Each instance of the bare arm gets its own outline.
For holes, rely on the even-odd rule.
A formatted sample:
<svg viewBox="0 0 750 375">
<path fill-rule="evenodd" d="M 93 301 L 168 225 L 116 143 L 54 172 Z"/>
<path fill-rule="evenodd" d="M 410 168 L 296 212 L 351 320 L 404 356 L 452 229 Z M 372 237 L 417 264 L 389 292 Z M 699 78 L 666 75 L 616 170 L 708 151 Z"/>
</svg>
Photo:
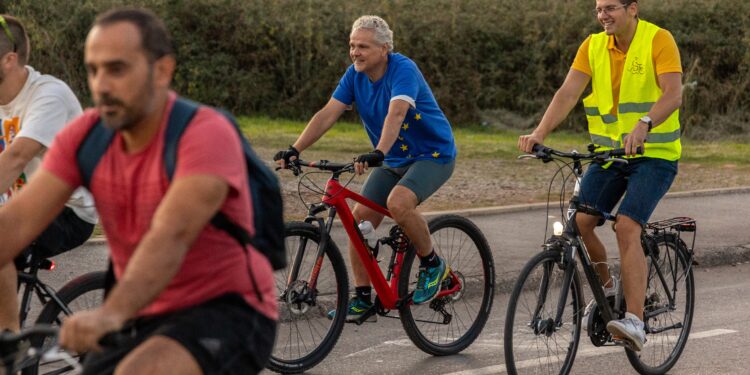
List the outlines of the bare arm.
<svg viewBox="0 0 750 375">
<path fill-rule="evenodd" d="M 326 105 L 311 118 L 304 130 L 293 145 L 300 153 L 309 147 L 313 144 L 326 132 L 330 129 L 347 108 L 345 104 L 332 97 Z"/>
<path fill-rule="evenodd" d="M 652 119 L 653 125 L 652 129 L 664 122 L 669 116 L 681 106 L 682 100 L 682 74 L 676 72 L 660 74 L 657 78 L 659 85 L 662 90 L 662 95 L 653 106 L 647 115 Z M 637 147 L 643 145 L 648 133 L 648 125 L 640 120 L 629 135 L 624 138 L 624 147 L 628 152 L 628 154 L 635 154 Z"/>
<path fill-rule="evenodd" d="M 44 150 L 44 146 L 35 140 L 25 137 L 16 137 L 7 149 L 0 153 L 0 192 L 4 192 L 8 190 L 22 173 L 24 168 L 31 160 L 34 157 Z"/>
<path fill-rule="evenodd" d="M 575 106 L 591 78 L 589 75 L 571 68 L 565 80 L 554 96 L 545 113 L 541 121 L 534 131 L 530 134 L 519 137 L 518 147 L 521 151 L 530 152 L 534 144 L 542 144 L 544 140 L 568 115 Z"/>
<path fill-rule="evenodd" d="M 396 142 L 401 127 L 410 106 L 410 104 L 406 101 L 397 99 L 390 102 L 388 113 L 384 121 L 383 128 L 379 142 L 376 148 L 386 154 L 387 154 Z"/>
<path fill-rule="evenodd" d="M 397 99 L 390 102 L 388 113 L 384 121 L 383 128 L 381 132 L 381 137 L 375 148 L 385 154 L 387 154 L 393 146 L 397 139 L 402 124 L 408 111 L 410 104 L 406 101 Z M 366 162 L 355 162 L 355 173 L 360 175 L 364 173 L 370 165 Z"/>
<path fill-rule="evenodd" d="M 0 208 L 0 228 L 13 228 L 3 232 L 0 244 L 0 266 L 11 262 L 20 251 L 31 243 L 54 219 L 64 206 L 74 189 L 62 180 L 48 171 L 40 169 L 29 183 L 14 197 L 7 204 Z"/>
<path fill-rule="evenodd" d="M 128 263 L 127 268 L 103 306 L 103 313 L 114 317 L 121 322 L 133 317 L 138 311 L 150 303 L 168 284 L 179 270 L 185 256 L 194 241 L 209 221 L 221 207 L 229 191 L 228 183 L 217 176 L 203 175 L 195 175 L 177 179 L 172 182 L 168 191 L 155 213 L 150 226 Z"/>
</svg>

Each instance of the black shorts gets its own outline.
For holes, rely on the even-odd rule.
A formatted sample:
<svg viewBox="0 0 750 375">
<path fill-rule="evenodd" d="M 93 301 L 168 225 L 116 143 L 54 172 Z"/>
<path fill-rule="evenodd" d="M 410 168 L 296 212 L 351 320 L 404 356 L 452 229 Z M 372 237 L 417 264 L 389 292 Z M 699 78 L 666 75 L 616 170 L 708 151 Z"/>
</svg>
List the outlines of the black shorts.
<svg viewBox="0 0 750 375">
<path fill-rule="evenodd" d="M 21 269 L 25 268 L 29 257 L 33 253 L 36 257 L 43 258 L 49 258 L 75 248 L 81 245 L 88 240 L 92 233 L 95 225 L 87 222 L 78 217 L 72 209 L 66 206 L 60 214 L 55 219 L 16 259 L 16 264 L 17 268 Z"/>
<path fill-rule="evenodd" d="M 155 336 L 166 336 L 176 341 L 190 352 L 206 375 L 221 374 L 256 374 L 265 367 L 272 351 L 276 332 L 276 322 L 257 312 L 238 294 L 227 294 L 192 307 L 172 313 L 154 317 L 140 318 L 128 323 L 122 332 L 127 338 L 123 344 L 115 348 L 105 348 L 102 352 L 89 354 L 85 360 L 83 375 L 112 374 L 120 361 L 130 352 L 149 338 Z"/>
</svg>

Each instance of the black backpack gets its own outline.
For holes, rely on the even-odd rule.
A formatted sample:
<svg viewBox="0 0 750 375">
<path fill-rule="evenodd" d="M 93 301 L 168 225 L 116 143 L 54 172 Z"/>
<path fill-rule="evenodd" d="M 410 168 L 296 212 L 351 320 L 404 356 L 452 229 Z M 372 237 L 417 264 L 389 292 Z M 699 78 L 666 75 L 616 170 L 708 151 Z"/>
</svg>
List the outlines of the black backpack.
<svg viewBox="0 0 750 375">
<path fill-rule="evenodd" d="M 246 248 L 246 244 L 250 244 L 268 258 L 274 270 L 285 268 L 287 263 L 284 242 L 283 206 L 279 182 L 274 172 L 269 168 L 256 156 L 233 116 L 225 111 L 218 110 L 232 123 L 241 140 L 246 161 L 255 228 L 255 236 L 251 237 L 244 228 L 234 223 L 220 211 L 211 219 L 211 224 L 229 234 Z M 201 104 L 178 97 L 169 116 L 165 137 L 164 161 L 168 179 L 172 179 L 177 161 L 177 152 L 179 139 Z M 103 125 L 100 119 L 90 130 L 80 145 L 77 152 L 77 160 L 84 186 L 88 188 L 94 171 L 104 153 L 109 148 L 115 132 Z"/>
</svg>

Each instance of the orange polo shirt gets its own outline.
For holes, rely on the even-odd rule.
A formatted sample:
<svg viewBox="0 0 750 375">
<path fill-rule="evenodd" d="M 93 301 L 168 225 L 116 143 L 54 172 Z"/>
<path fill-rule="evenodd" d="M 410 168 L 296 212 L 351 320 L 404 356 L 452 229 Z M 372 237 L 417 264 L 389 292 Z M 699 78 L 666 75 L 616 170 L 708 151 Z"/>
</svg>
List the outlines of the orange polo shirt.
<svg viewBox="0 0 750 375">
<path fill-rule="evenodd" d="M 678 48 L 674 39 L 670 32 L 664 29 L 659 29 L 655 35 L 653 40 L 652 51 L 653 64 L 655 68 L 656 75 L 667 73 L 682 73 L 681 61 Z M 614 105 L 611 114 L 616 114 L 623 69 L 627 55 L 616 47 L 614 35 L 610 35 L 608 45 L 610 59 L 612 80 L 613 100 Z M 591 76 L 592 74 L 589 59 L 589 46 L 591 35 L 584 40 L 579 48 L 574 60 L 571 68 Z M 656 79 L 657 85 L 660 84 Z"/>
</svg>

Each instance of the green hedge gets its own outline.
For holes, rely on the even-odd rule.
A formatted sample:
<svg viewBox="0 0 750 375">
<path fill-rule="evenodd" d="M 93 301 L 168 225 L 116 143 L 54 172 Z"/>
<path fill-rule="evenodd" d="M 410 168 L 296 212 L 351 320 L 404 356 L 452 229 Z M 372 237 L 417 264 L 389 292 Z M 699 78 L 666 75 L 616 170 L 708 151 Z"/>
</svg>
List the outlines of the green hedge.
<svg viewBox="0 0 750 375">
<path fill-rule="evenodd" d="M 396 50 L 416 60 L 450 119 L 457 124 L 491 123 L 514 128 L 533 127 L 565 76 L 581 40 L 600 29 L 590 12 L 596 3 L 592 0 L 402 0 L 380 1 L 356 0 L 251 0 L 135 0 L 126 3 L 149 7 L 165 19 L 177 43 L 179 65 L 174 87 L 182 94 L 247 115 L 266 115 L 300 119 L 308 118 L 326 102 L 348 64 L 348 34 L 352 21 L 362 14 L 380 14 L 394 29 Z M 641 0 L 641 17 L 671 30 L 681 50 L 686 86 L 682 120 L 688 135 L 706 139 L 745 132 L 750 116 L 750 2 L 743 0 Z M 83 42 L 94 15 L 122 1 L 95 0 L 65 1 L 54 0 L 18 0 L 3 9 L 22 18 L 30 28 L 34 48 L 31 64 L 40 70 L 65 78 L 84 101 L 88 100 L 84 69 L 81 62 Z M 581 129 L 584 120 L 581 109 L 567 120 L 566 126 Z"/>
</svg>

